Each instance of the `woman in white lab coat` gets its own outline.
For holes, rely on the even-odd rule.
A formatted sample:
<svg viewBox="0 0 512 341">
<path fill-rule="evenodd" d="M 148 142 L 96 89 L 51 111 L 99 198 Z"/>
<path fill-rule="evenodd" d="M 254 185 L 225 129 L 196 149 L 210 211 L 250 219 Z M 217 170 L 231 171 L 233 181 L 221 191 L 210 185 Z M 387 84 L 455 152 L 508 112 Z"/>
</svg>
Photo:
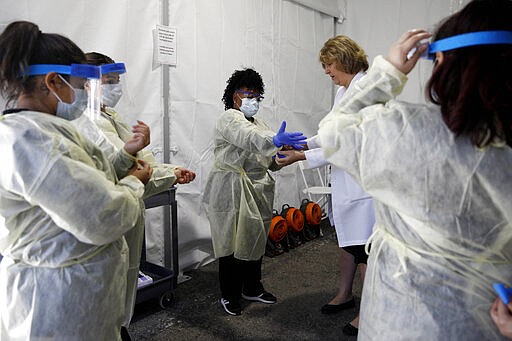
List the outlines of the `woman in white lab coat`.
<svg viewBox="0 0 512 341">
<path fill-rule="evenodd" d="M 357 265 L 360 267 L 361 280 L 364 281 L 367 255 L 364 248 L 366 242 L 371 234 L 374 223 L 374 213 L 373 200 L 352 178 L 348 173 L 335 166 L 331 166 L 331 184 L 332 188 L 330 216 L 331 223 L 336 228 L 338 243 L 340 247 L 340 254 L 339 258 L 340 274 L 338 293 L 330 302 L 322 307 L 321 312 L 325 314 L 331 314 L 355 307 L 355 303 L 352 293 L 352 285 Z M 364 75 L 368 67 L 368 62 L 364 51 L 358 44 L 348 37 L 340 35 L 328 40 L 320 51 L 320 60 L 326 74 L 330 76 L 334 84 L 339 86 L 333 107 L 337 106 L 348 89 L 352 88 Z M 304 160 L 306 168 L 314 168 L 329 164 L 324 157 L 323 152 L 319 145 L 318 135 L 307 140 L 308 150 L 302 151 L 293 150 L 280 152 L 284 157 L 275 159 L 279 165 L 289 164 L 299 160 Z M 357 334 L 358 316 L 342 329 L 346 334 L 353 335 Z"/>
<path fill-rule="evenodd" d="M 73 77 L 71 64 L 85 63 L 85 55 L 72 41 L 60 35 L 42 33 L 35 24 L 28 22 L 14 22 L 6 27 L 0 37 L 0 89 L 8 104 L 14 102 L 14 108 L 4 111 L 0 118 L 0 148 L 5 163 L 0 169 L 0 251 L 4 257 L 0 266 L 0 340 L 120 340 L 126 290 L 127 248 L 123 235 L 129 230 L 140 226 L 142 198 L 145 183 L 151 177 L 151 169 L 145 162 L 133 167 L 125 178 L 118 180 L 112 164 L 98 148 L 82 136 L 69 122 L 84 111 L 83 102 L 87 103 L 84 87 L 85 80 Z"/>
</svg>

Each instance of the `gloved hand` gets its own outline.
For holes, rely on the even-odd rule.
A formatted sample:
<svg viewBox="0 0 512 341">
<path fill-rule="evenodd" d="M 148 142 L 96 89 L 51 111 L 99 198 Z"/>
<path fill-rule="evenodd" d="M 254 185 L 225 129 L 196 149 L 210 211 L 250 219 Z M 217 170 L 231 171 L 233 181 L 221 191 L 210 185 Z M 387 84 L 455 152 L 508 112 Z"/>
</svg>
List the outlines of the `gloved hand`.
<svg viewBox="0 0 512 341">
<path fill-rule="evenodd" d="M 281 147 L 284 145 L 290 145 L 297 149 L 302 149 L 305 144 L 306 137 L 300 132 L 285 132 L 286 125 L 286 121 L 283 121 L 281 126 L 277 134 L 273 138 L 274 145 L 277 147 Z"/>
</svg>

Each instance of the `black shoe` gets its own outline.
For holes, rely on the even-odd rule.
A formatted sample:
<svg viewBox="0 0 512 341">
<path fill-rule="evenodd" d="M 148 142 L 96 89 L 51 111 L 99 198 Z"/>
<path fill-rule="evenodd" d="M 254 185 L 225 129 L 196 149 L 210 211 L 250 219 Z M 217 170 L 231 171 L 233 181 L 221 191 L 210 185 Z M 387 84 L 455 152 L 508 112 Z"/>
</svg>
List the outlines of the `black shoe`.
<svg viewBox="0 0 512 341">
<path fill-rule="evenodd" d="M 329 304 L 325 304 L 321 309 L 321 313 L 326 314 L 334 314 L 342 311 L 348 309 L 354 308 L 355 306 L 355 300 L 353 297 L 352 299 L 343 303 L 335 305 Z"/>
<path fill-rule="evenodd" d="M 128 331 L 126 327 L 122 326 L 121 329 L 121 333 L 120 331 L 122 341 L 132 341 L 132 340 Z"/>
<path fill-rule="evenodd" d="M 358 334 L 358 328 L 355 327 L 349 323 L 347 323 L 343 328 L 342 330 L 345 335 L 352 336 L 357 336 Z"/>
<path fill-rule="evenodd" d="M 242 297 L 247 300 L 260 302 L 268 304 L 273 304 L 277 302 L 277 298 L 275 296 L 268 292 L 264 291 L 264 292 L 258 295 L 254 296 L 248 296 L 242 293 Z"/>
<path fill-rule="evenodd" d="M 236 301 L 230 301 L 223 298 L 222 299 L 221 297 L 220 302 L 222 306 L 226 312 L 227 313 L 234 316 L 241 315 L 241 308 L 238 302 Z"/>
</svg>

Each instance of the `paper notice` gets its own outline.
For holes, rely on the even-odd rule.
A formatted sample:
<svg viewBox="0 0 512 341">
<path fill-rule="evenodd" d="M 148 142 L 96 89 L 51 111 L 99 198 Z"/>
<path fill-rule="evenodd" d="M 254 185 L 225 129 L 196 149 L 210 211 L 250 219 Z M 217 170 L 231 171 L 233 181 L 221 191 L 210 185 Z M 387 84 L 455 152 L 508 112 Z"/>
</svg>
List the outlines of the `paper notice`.
<svg viewBox="0 0 512 341">
<path fill-rule="evenodd" d="M 154 35 L 154 50 L 155 62 L 158 64 L 165 64 L 169 65 L 176 66 L 177 60 L 176 28 L 161 25 L 157 25 L 155 30 L 153 31 Z"/>
</svg>

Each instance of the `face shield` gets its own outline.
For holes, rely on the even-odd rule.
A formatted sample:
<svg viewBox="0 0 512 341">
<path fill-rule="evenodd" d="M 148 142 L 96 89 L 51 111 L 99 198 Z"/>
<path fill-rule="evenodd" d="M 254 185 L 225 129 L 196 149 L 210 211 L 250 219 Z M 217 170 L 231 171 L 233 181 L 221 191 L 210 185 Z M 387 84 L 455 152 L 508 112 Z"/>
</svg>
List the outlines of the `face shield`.
<svg viewBox="0 0 512 341">
<path fill-rule="evenodd" d="M 114 63 L 112 64 L 105 64 L 100 66 L 101 70 L 101 89 L 102 93 L 101 98 L 101 104 L 107 107 L 114 108 L 119 101 L 123 93 L 126 89 L 126 85 L 125 83 L 124 76 L 122 77 L 120 76 L 126 73 L 126 69 L 124 63 Z"/>
<path fill-rule="evenodd" d="M 428 49 L 422 54 L 421 58 L 434 60 L 436 52 L 452 50 L 465 47 L 481 45 L 510 44 L 512 44 L 512 31 L 479 31 L 477 32 L 472 32 L 453 36 L 435 41 L 431 43 L 424 41 L 420 42 L 420 45 L 424 44 L 428 44 Z M 410 59 L 416 50 L 414 47 L 408 54 L 406 58 Z"/>
<path fill-rule="evenodd" d="M 70 87 L 73 93 L 73 98 L 71 103 L 65 102 L 52 90 L 53 95 L 59 100 L 57 107 L 56 116 L 64 118 L 68 120 L 73 120 L 77 118 L 85 112 L 91 115 L 97 110 L 99 111 L 100 96 L 99 92 L 100 72 L 99 67 L 85 64 L 59 65 L 61 64 L 37 64 L 29 66 L 28 70 L 25 74 L 29 76 L 44 75 L 53 72 L 57 73 L 64 84 Z"/>
<path fill-rule="evenodd" d="M 99 118 L 100 113 L 101 93 L 100 87 L 101 83 L 100 79 L 101 75 L 99 66 L 80 64 L 72 64 L 72 70 L 76 74 L 81 75 L 83 80 L 85 77 L 84 87 L 87 92 L 87 104 L 85 114 L 93 121 Z"/>
</svg>

